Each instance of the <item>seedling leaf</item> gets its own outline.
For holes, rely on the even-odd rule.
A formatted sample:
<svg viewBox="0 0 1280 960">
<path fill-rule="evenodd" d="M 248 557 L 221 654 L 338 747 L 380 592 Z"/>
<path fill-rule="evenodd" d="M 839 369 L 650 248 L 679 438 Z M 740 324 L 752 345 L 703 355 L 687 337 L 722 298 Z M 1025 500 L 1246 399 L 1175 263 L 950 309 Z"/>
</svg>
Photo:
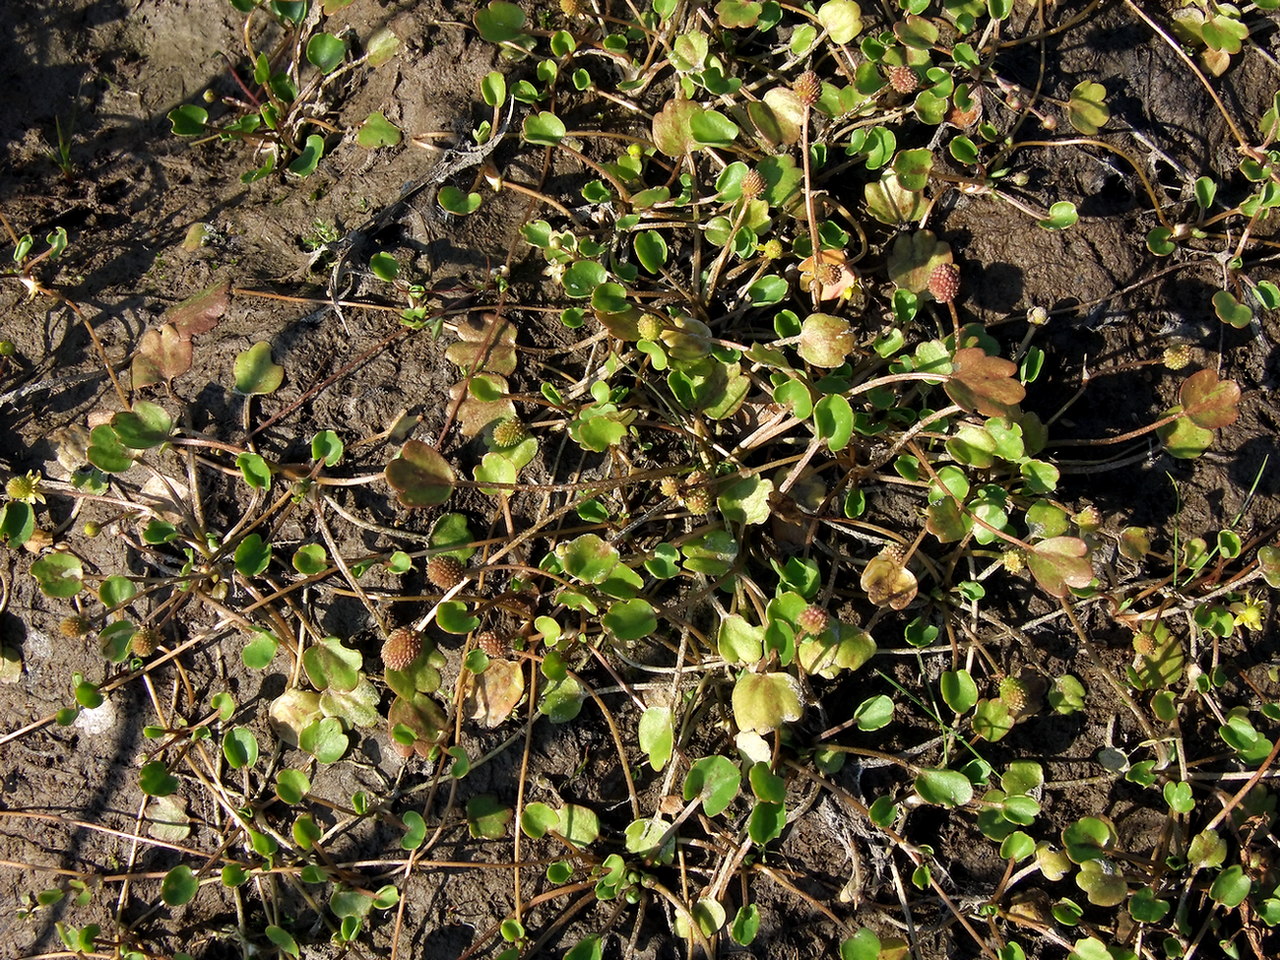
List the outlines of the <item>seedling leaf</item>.
<svg viewBox="0 0 1280 960">
<path fill-rule="evenodd" d="M 237 355 L 234 365 L 235 390 L 242 395 L 267 394 L 274 392 L 283 383 L 284 369 L 272 361 L 270 343 L 260 340 L 251 347 Z"/>
</svg>

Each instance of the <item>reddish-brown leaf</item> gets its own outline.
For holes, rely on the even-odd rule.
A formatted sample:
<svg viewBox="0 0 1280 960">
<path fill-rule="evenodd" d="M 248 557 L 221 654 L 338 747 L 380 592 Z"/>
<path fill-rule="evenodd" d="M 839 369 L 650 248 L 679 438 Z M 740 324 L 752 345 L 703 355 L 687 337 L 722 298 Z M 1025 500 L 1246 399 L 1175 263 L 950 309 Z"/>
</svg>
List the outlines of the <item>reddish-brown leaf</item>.
<svg viewBox="0 0 1280 960">
<path fill-rule="evenodd" d="M 166 323 L 160 327 L 147 330 L 142 336 L 131 366 L 132 387 L 136 389 L 164 381 L 170 381 L 184 373 L 190 368 L 192 361 L 192 348 L 190 340 L 182 336 L 174 324 Z"/>
<path fill-rule="evenodd" d="M 1193 374 L 1184 381 L 1180 389 L 1180 398 L 1184 415 L 1198 426 L 1209 429 L 1221 428 L 1235 422 L 1239 415 L 1238 405 L 1241 397 L 1241 390 L 1236 382 L 1229 380 L 1220 380 L 1213 369 L 1205 369 Z"/>
<path fill-rule="evenodd" d="M 986 416 L 1011 418 L 1019 413 L 1016 408 L 1025 396 L 1025 387 L 1013 377 L 1018 367 L 1012 361 L 989 355 L 978 346 L 959 349 L 953 359 L 952 375 L 944 386 L 948 396 L 962 408 Z"/>
<path fill-rule="evenodd" d="M 166 311 L 165 318 L 168 323 L 172 324 L 183 338 L 187 339 L 213 329 L 226 311 L 229 301 L 230 282 L 225 280 L 205 288 Z"/>
<path fill-rule="evenodd" d="M 1081 539 L 1074 537 L 1053 537 L 1032 545 L 1027 557 L 1027 564 L 1035 578 L 1046 591 L 1056 597 L 1066 596 L 1069 587 L 1082 588 L 1092 583 L 1093 571 L 1089 558 L 1087 545 Z"/>
</svg>

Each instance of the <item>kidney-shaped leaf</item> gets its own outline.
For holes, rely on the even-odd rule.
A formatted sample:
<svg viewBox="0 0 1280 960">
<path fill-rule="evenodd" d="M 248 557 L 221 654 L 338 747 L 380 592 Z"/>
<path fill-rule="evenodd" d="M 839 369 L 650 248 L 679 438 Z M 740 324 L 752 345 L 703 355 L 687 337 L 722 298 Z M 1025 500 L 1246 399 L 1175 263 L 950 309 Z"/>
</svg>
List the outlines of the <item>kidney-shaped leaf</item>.
<svg viewBox="0 0 1280 960">
<path fill-rule="evenodd" d="M 452 493 L 455 476 L 451 467 L 435 449 L 420 441 L 410 440 L 405 443 L 398 457 L 388 463 L 384 472 L 388 484 L 394 489 L 401 504 L 410 508 L 433 506 L 444 502 Z"/>
<path fill-rule="evenodd" d="M 1180 389 L 1180 398 L 1184 415 L 1201 428 L 1215 429 L 1234 423 L 1239 414 L 1238 408 L 1241 392 L 1237 382 L 1230 380 L 1220 380 L 1213 369 L 1205 369 L 1189 376 Z"/>
<path fill-rule="evenodd" d="M 1035 543 L 1028 552 L 1027 564 L 1035 578 L 1046 591 L 1056 597 L 1066 596 L 1068 587 L 1082 588 L 1088 586 L 1093 578 L 1093 570 L 1088 555 L 1088 549 L 1084 541 L 1074 537 L 1055 537 Z"/>
<path fill-rule="evenodd" d="M 1025 396 L 1025 388 L 1015 377 L 1017 366 L 1012 361 L 989 355 L 978 346 L 959 349 L 953 359 L 953 372 L 944 387 L 948 395 L 956 404 L 967 410 L 987 416 L 1011 418 L 1015 408 Z"/>
<path fill-rule="evenodd" d="M 684 782 L 683 795 L 687 801 L 699 796 L 702 800 L 703 810 L 708 816 L 715 816 L 726 808 L 738 794 L 741 782 L 741 771 L 737 765 L 724 756 L 714 755 L 696 761 L 692 764 Z"/>
<path fill-rule="evenodd" d="M 234 365 L 235 390 L 244 395 L 273 393 L 283 383 L 284 369 L 272 361 L 270 343 L 260 340 L 251 347 L 237 355 Z"/>
<path fill-rule="evenodd" d="M 745 672 L 737 680 L 732 695 L 732 705 L 736 723 L 741 730 L 767 733 L 777 729 L 787 722 L 798 720 L 803 712 L 802 692 L 799 684 L 794 677 L 785 673 L 759 673 Z"/>
<path fill-rule="evenodd" d="M 134 389 L 174 379 L 184 373 L 190 368 L 192 360 L 192 347 L 189 339 L 181 334 L 177 327 L 169 322 L 159 327 L 148 330 L 143 334 L 131 365 L 131 381 Z"/>
</svg>

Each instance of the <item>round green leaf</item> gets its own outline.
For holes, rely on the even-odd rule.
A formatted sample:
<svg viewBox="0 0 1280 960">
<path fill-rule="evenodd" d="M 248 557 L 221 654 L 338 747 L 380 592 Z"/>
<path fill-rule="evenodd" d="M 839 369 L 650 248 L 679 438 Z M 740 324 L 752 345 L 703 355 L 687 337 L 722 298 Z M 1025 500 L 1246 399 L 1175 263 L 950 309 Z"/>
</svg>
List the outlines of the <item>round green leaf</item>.
<svg viewBox="0 0 1280 960">
<path fill-rule="evenodd" d="M 123 446 L 135 449 L 147 449 L 158 445 L 168 440 L 172 427 L 172 420 L 163 408 L 156 404 L 145 401 L 136 401 L 130 411 L 124 411 L 113 415 L 111 424 Z"/>
<path fill-rule="evenodd" d="M 289 164 L 287 169 L 296 176 L 305 177 L 313 173 L 324 153 L 324 140 L 320 135 L 312 134 L 307 137 L 302 152 Z"/>
<path fill-rule="evenodd" d="M 275 791 L 277 796 L 287 804 L 296 804 L 300 802 L 310 789 L 310 782 L 304 771 L 285 768 L 277 774 Z"/>
<path fill-rule="evenodd" d="M 242 652 L 242 660 L 247 668 L 260 670 L 268 666 L 274 657 L 278 648 L 278 642 L 272 634 L 264 631 L 256 633 L 251 641 L 244 648 Z"/>
<path fill-rule="evenodd" d="M 261 574 L 267 567 L 271 559 L 272 549 L 270 544 L 264 543 L 260 535 L 254 533 L 246 536 L 237 547 L 234 554 L 234 563 L 236 571 L 244 576 L 251 577 Z"/>
<path fill-rule="evenodd" d="M 700 797 L 705 815 L 714 817 L 724 810 L 737 796 L 741 781 L 741 772 L 736 764 L 724 756 L 715 755 L 694 761 L 684 781 L 683 794 L 685 801 Z"/>
<path fill-rule="evenodd" d="M 227 731 L 223 741 L 223 753 L 229 765 L 235 770 L 253 765 L 258 757 L 259 748 L 256 738 L 250 729 L 238 727 Z"/>
<path fill-rule="evenodd" d="M 437 201 L 443 210 L 458 216 L 466 216 L 476 211 L 482 205 L 482 198 L 479 193 L 471 192 L 466 192 L 452 185 L 445 185 L 440 188 L 437 195 Z"/>
<path fill-rule="evenodd" d="M 169 906 L 181 906 L 193 899 L 198 889 L 199 883 L 190 867 L 184 864 L 180 864 L 166 873 L 161 884 L 161 896 L 165 904 Z"/>
<path fill-rule="evenodd" d="M 245 395 L 273 393 L 283 383 L 284 369 L 272 361 L 270 344 L 265 341 L 259 341 L 236 357 L 234 365 L 234 378 L 236 392 Z"/>
<path fill-rule="evenodd" d="M 137 589 L 135 584 L 125 576 L 113 575 L 103 580 L 99 587 L 98 595 L 102 603 L 109 608 L 115 608 L 128 602 L 135 594 Z"/>
<path fill-rule="evenodd" d="M 78 557 L 69 553 L 58 552 L 49 554 L 35 561 L 30 568 L 42 593 L 50 597 L 63 599 L 73 597 L 83 589 L 83 567 Z"/>
<path fill-rule="evenodd" d="M 963 806 L 971 800 L 973 795 L 973 786 L 965 775 L 957 771 L 938 769 L 923 769 L 916 778 L 914 784 L 916 791 L 926 803 L 949 807 Z"/>
<path fill-rule="evenodd" d="M 235 462 L 249 488 L 266 491 L 270 489 L 272 478 L 272 472 L 265 459 L 258 454 L 245 452 L 238 455 Z"/>
<path fill-rule="evenodd" d="M 611 605 L 602 619 L 603 626 L 619 640 L 628 641 L 637 640 L 650 635 L 657 627 L 657 618 L 653 607 L 642 597 L 618 602 Z"/>
<path fill-rule="evenodd" d="M 652 274 L 658 274 L 667 261 L 668 255 L 668 247 L 666 241 L 660 232 L 654 230 L 638 231 L 633 238 L 633 245 L 637 258 L 646 271 Z"/>
<path fill-rule="evenodd" d="M 570 297 L 582 299 L 590 297 L 597 286 L 605 282 L 607 274 L 604 268 L 597 262 L 590 260 L 579 260 L 566 269 L 562 277 L 562 282 L 566 294 Z"/>
<path fill-rule="evenodd" d="M 292 564 L 297 571 L 305 576 L 311 576 L 319 573 L 327 567 L 327 554 L 324 546 L 317 544 L 306 544 L 299 548 L 295 553 L 292 559 Z"/>
<path fill-rule="evenodd" d="M 369 114 L 361 126 L 357 134 L 357 144 L 366 149 L 373 149 L 398 145 L 402 138 L 402 132 L 396 125 L 389 121 L 381 111 L 376 111 Z"/>
<path fill-rule="evenodd" d="M 307 43 L 306 50 L 306 58 L 324 74 L 330 73 L 342 62 L 346 54 L 346 45 L 341 39 L 333 35 L 324 32 L 314 34 Z"/>
<path fill-rule="evenodd" d="M 523 125 L 523 137 L 525 141 L 535 145 L 554 146 L 560 143 L 567 131 L 564 123 L 555 114 L 548 111 L 542 111 L 525 118 Z"/>
<path fill-rule="evenodd" d="M 389 462 L 384 472 L 387 482 L 395 490 L 402 505 L 409 507 L 423 507 L 436 505 L 449 498 L 453 490 L 454 474 L 452 468 L 435 449 L 420 441 L 410 440 L 403 447 L 398 457 Z"/>
<path fill-rule="evenodd" d="M 173 134 L 182 137 L 192 137 L 199 136 L 205 133 L 207 129 L 208 113 L 204 108 L 197 105 L 188 104 L 176 108 L 169 112 L 167 116 L 171 123 Z"/>
</svg>

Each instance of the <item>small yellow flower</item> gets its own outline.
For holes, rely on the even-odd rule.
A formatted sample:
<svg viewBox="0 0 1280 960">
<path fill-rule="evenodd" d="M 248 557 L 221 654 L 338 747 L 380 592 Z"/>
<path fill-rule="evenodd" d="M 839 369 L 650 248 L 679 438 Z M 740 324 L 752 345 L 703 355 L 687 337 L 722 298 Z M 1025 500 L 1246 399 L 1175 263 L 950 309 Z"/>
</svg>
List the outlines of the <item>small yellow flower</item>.
<svg viewBox="0 0 1280 960">
<path fill-rule="evenodd" d="M 1235 624 L 1247 630 L 1260 630 L 1262 626 L 1262 619 L 1265 611 L 1262 601 L 1247 593 L 1243 600 L 1232 603 L 1229 607 Z"/>
<path fill-rule="evenodd" d="M 23 476 L 14 476 L 6 483 L 5 492 L 13 500 L 29 504 L 36 503 L 45 503 L 45 498 L 40 488 L 42 479 L 38 473 L 30 472 Z"/>
</svg>

